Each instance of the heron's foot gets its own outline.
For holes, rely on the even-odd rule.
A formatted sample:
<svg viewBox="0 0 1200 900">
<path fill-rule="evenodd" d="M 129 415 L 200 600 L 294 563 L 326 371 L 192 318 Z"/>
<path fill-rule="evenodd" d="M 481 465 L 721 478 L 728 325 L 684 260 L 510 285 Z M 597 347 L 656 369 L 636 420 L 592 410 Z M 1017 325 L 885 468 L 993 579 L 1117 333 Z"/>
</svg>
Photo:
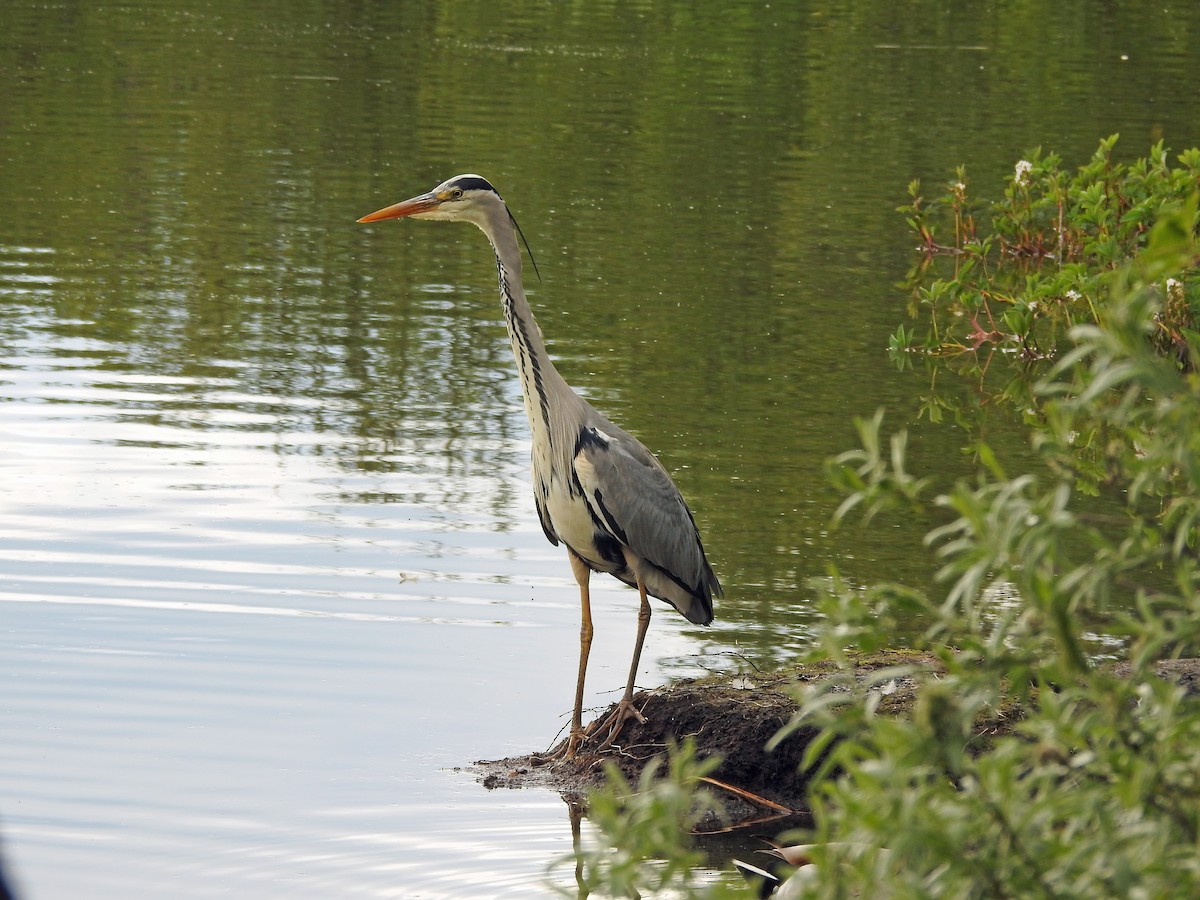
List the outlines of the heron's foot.
<svg viewBox="0 0 1200 900">
<path fill-rule="evenodd" d="M 534 758 L 537 765 L 554 764 L 572 759 L 576 756 L 584 738 L 586 732 L 581 728 L 578 732 L 573 732 L 544 754 L 538 754 Z"/>
<path fill-rule="evenodd" d="M 574 730 L 565 738 L 545 753 L 534 756 L 535 765 L 551 765 L 574 759 L 585 746 L 589 753 L 600 753 L 610 748 L 630 719 L 635 719 L 644 724 L 648 721 L 629 697 L 624 697 L 607 716 L 593 721 L 585 728 Z M 594 741 L 600 742 L 593 746 Z"/>
<path fill-rule="evenodd" d="M 631 719 L 636 719 L 642 724 L 646 724 L 647 719 L 635 706 L 631 697 L 624 697 L 613 711 L 604 719 L 592 724 L 587 730 L 587 736 L 604 736 L 600 744 L 595 748 L 596 752 L 602 752 L 610 748 L 626 724 Z"/>
</svg>

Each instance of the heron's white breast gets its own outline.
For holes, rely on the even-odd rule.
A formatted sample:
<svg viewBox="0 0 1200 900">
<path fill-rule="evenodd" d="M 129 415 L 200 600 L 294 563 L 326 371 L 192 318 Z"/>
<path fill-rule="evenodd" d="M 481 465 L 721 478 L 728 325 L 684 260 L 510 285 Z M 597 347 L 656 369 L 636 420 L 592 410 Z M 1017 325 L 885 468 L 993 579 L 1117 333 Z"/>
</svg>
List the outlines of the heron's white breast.
<svg viewBox="0 0 1200 900">
<path fill-rule="evenodd" d="M 579 555 L 599 565 L 607 565 L 594 547 L 595 526 L 585 501 L 582 496 L 572 493 L 560 478 L 551 478 L 546 504 L 546 509 L 555 532 L 561 540 Z"/>
</svg>

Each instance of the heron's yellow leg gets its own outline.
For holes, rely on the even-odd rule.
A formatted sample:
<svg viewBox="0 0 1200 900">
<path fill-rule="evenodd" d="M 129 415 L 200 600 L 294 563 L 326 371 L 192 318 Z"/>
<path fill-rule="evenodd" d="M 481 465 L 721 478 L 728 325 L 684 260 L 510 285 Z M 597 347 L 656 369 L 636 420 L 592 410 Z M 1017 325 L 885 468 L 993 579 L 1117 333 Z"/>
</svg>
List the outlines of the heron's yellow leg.
<svg viewBox="0 0 1200 900">
<path fill-rule="evenodd" d="M 638 627 L 633 656 L 624 694 L 617 707 L 600 726 L 601 730 L 607 728 L 608 732 L 604 742 L 596 749 L 603 750 L 612 745 L 625 723 L 632 717 L 645 724 L 647 719 L 633 704 L 632 700 L 635 682 L 645 638 L 652 614 L 644 583 L 638 578 L 637 583 L 640 600 L 640 606 L 638 616 Z"/>
<path fill-rule="evenodd" d="M 593 627 L 590 603 L 590 569 L 582 559 L 573 552 L 568 552 L 575 577 L 579 585 L 581 609 L 580 651 L 576 690 L 570 733 L 566 749 L 565 756 L 569 758 L 575 755 L 583 735 L 582 712 L 587 665 L 593 636 Z"/>
</svg>

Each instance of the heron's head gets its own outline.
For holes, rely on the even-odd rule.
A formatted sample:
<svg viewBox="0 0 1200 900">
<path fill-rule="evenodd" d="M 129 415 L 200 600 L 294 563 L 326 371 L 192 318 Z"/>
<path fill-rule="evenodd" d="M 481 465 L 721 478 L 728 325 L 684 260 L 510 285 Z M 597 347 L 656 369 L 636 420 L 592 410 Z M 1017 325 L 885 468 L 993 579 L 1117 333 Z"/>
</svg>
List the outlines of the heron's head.
<svg viewBox="0 0 1200 900">
<path fill-rule="evenodd" d="M 402 217 L 449 221 L 467 221 L 479 225 L 491 214 L 504 207 L 503 201 L 492 185 L 483 177 L 473 174 L 462 174 L 449 179 L 428 192 L 384 208 L 358 219 L 361 224 Z"/>
<path fill-rule="evenodd" d="M 490 182 L 477 174 L 466 174 L 453 177 L 426 193 L 376 211 L 357 220 L 364 223 L 403 217 L 434 220 L 471 222 L 483 230 L 496 249 L 497 257 L 507 259 L 510 270 L 519 273 L 520 259 L 515 235 L 519 235 L 529 251 L 529 245 L 511 212 Z M 511 236 L 513 256 L 502 257 L 501 242 L 506 243 L 505 234 Z M 537 274 L 537 266 L 530 250 L 530 259 Z"/>
</svg>

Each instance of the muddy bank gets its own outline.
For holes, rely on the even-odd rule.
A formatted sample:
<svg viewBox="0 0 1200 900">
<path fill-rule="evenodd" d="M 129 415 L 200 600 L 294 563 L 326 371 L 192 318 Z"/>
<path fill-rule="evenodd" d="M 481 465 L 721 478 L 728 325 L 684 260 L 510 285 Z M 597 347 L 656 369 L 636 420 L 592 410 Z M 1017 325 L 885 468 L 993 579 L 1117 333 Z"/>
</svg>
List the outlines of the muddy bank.
<svg viewBox="0 0 1200 900">
<path fill-rule="evenodd" d="M 796 687 L 829 677 L 836 671 L 833 663 L 817 663 L 759 675 L 714 676 L 680 681 L 660 688 L 635 693 L 635 703 L 648 721 L 628 721 L 615 745 L 603 753 L 581 752 L 575 759 L 548 764 L 535 754 L 475 763 L 482 784 L 489 789 L 535 786 L 550 788 L 569 795 L 583 795 L 604 781 L 604 762 L 614 762 L 629 781 L 636 783 L 646 763 L 665 752 L 670 741 L 692 737 L 701 758 L 717 755 L 723 760 L 711 777 L 729 788 L 713 786 L 732 820 L 740 822 L 802 818 L 807 814 L 804 800 L 807 780 L 800 767 L 804 752 L 817 731 L 800 727 L 770 752 L 765 749 L 771 738 L 790 720 L 797 709 Z M 862 681 L 881 668 L 914 664 L 936 669 L 939 663 L 930 655 L 897 651 L 865 656 L 856 667 L 856 677 Z M 912 679 L 895 679 L 885 686 L 880 708 L 886 711 L 907 709 L 916 686 Z"/>
<path fill-rule="evenodd" d="M 804 752 L 817 731 L 800 727 L 769 753 L 764 747 L 797 710 L 796 687 L 830 677 L 836 670 L 832 663 L 815 663 L 759 675 L 716 676 L 685 680 L 634 696 L 647 722 L 628 721 L 616 744 L 601 755 L 583 751 L 575 759 L 551 764 L 534 754 L 475 763 L 480 782 L 488 788 L 546 787 L 578 798 L 602 783 L 605 760 L 616 764 L 628 780 L 635 783 L 646 763 L 664 752 L 671 740 L 694 739 L 699 757 L 719 755 L 723 760 L 711 777 L 732 789 L 716 788 L 732 822 L 778 821 L 781 825 L 806 818 L 806 778 L 800 768 Z M 915 665 L 937 672 L 941 664 L 931 655 L 905 651 L 891 651 L 863 657 L 856 663 L 855 676 L 861 683 L 882 668 Z M 881 687 L 878 710 L 883 714 L 903 714 L 911 708 L 917 684 L 910 678 L 892 679 Z M 1183 685 L 1190 694 L 1200 694 L 1200 659 L 1164 661 L 1158 665 L 1159 675 Z M 1008 732 L 1019 718 L 1019 710 L 1006 710 L 978 725 L 977 734 L 982 739 Z M 1113 671 L 1123 675 L 1129 668 L 1118 663 Z"/>
</svg>

